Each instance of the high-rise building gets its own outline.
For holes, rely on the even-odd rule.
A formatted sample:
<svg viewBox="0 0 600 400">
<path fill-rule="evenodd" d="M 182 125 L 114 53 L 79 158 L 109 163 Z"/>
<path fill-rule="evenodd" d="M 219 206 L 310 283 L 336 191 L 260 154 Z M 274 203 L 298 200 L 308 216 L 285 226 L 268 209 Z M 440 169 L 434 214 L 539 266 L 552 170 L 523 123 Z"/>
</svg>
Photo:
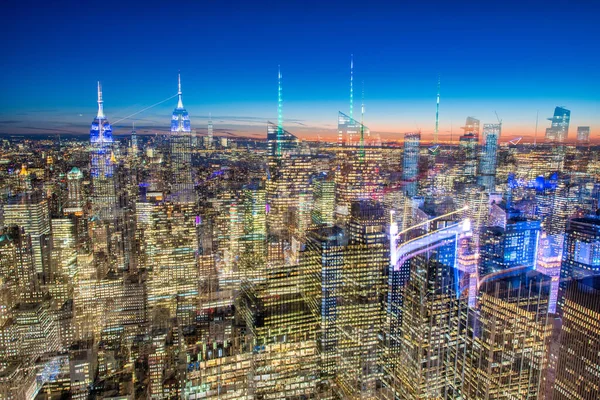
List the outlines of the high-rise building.
<svg viewBox="0 0 600 400">
<path fill-rule="evenodd" d="M 497 124 L 484 124 L 483 129 L 483 144 L 481 148 L 479 163 L 478 179 L 477 180 L 478 184 L 484 187 L 489 192 L 495 192 L 495 186 L 498 142 L 501 132 L 501 123 Z"/>
<path fill-rule="evenodd" d="M 383 205 L 378 202 L 362 200 L 351 203 L 351 213 L 347 231 L 348 244 L 344 252 L 344 257 L 339 276 L 340 281 L 336 306 L 337 348 L 339 356 L 335 381 L 341 398 L 374 398 L 381 374 L 379 367 L 381 352 L 378 339 L 385 318 L 380 301 L 384 296 L 384 274 L 389 262 L 385 228 L 386 220 Z"/>
<path fill-rule="evenodd" d="M 84 203 L 84 195 L 82 186 L 83 174 L 77 167 L 73 167 L 67 175 L 68 189 L 68 195 L 67 208 L 82 208 Z"/>
<path fill-rule="evenodd" d="M 51 252 L 51 230 L 50 217 L 47 199 L 39 192 L 28 192 L 19 194 L 8 199 L 8 203 L 4 207 L 4 222 L 6 226 L 16 225 L 23 228 L 26 234 L 30 235 L 32 244 L 34 258 L 33 262 L 36 273 L 43 274 L 45 279 L 52 279 Z"/>
<path fill-rule="evenodd" d="M 320 369 L 321 377 L 329 386 L 333 386 L 339 364 L 339 353 L 338 338 L 341 333 L 338 324 L 339 311 L 338 306 L 341 295 L 341 271 L 343 267 L 345 246 L 347 245 L 347 239 L 342 229 L 333 226 L 312 230 L 307 236 L 306 245 L 300 259 L 306 282 L 303 293 L 306 299 L 311 299 L 309 305 L 312 312 L 320 316 L 318 338 L 320 357 Z"/>
<path fill-rule="evenodd" d="M 465 126 L 460 129 L 464 129 L 464 134 L 459 139 L 459 147 L 461 152 L 461 156 L 464 157 L 464 167 L 463 174 L 467 183 L 474 183 L 477 170 L 477 150 L 479 138 L 480 121 L 472 117 L 467 117 Z"/>
<path fill-rule="evenodd" d="M 452 365 L 457 362 L 455 382 L 460 386 L 451 388 L 468 399 L 494 399 L 505 398 L 526 400 L 540 398 L 540 385 L 546 362 L 546 348 L 551 329 L 548 319 L 548 304 L 550 288 L 550 278 L 535 271 L 521 271 L 487 278 L 479 281 L 479 292 L 476 309 L 470 310 L 462 326 L 466 328 L 463 332 L 466 338 L 464 348 L 459 346 L 456 361 L 451 358 L 447 361 Z"/>
<path fill-rule="evenodd" d="M 461 241 L 471 242 L 471 222 L 467 219 L 457 223 L 440 220 L 434 222 L 438 228 L 402 243 L 397 241 L 397 226 L 392 224 L 390 230 L 390 277 L 388 290 L 386 346 L 383 366 L 385 373 L 384 382 L 386 398 L 422 399 L 427 398 L 442 398 L 447 390 L 447 381 L 456 360 L 446 360 L 446 355 L 451 353 L 451 349 L 458 345 L 459 317 L 468 311 L 469 300 L 476 286 L 473 279 L 476 275 L 475 265 L 470 258 L 470 251 L 462 251 L 463 263 L 457 256 Z M 409 278 L 404 287 L 397 286 L 398 280 L 391 279 L 394 270 L 398 270 L 404 266 L 409 270 Z"/>
<path fill-rule="evenodd" d="M 403 164 L 402 177 L 404 185 L 404 191 L 409 198 L 416 196 L 417 192 L 419 161 L 419 150 L 421 136 L 420 133 L 407 133 L 404 137 L 404 147 Z"/>
<path fill-rule="evenodd" d="M 600 398 L 600 381 L 598 377 L 600 366 L 600 277 L 596 276 L 580 279 L 575 279 L 569 282 L 565 291 L 563 306 L 563 322 L 560 337 L 560 343 L 553 396 L 554 400 L 572 399 L 591 400 Z"/>
<path fill-rule="evenodd" d="M 570 120 L 570 110 L 563 107 L 556 107 L 554 113 L 553 117 L 547 119 L 551 122 L 551 127 L 546 129 L 546 134 L 545 138 L 547 142 L 554 142 L 561 143 L 565 142 L 568 137 L 568 133 Z"/>
<path fill-rule="evenodd" d="M 585 217 L 573 218 L 568 221 L 565 236 L 560 276 L 559 295 L 558 303 L 559 305 L 559 311 L 564 306 L 566 290 L 570 280 L 596 276 L 600 276 L 600 217 L 594 215 Z"/>
<path fill-rule="evenodd" d="M 540 220 L 531 220 L 524 217 L 516 216 L 507 220 L 504 228 L 497 226 L 489 226 L 484 228 L 480 237 L 480 259 L 479 274 L 480 278 L 490 274 L 516 267 L 522 267 L 525 269 L 535 269 L 540 231 Z"/>
<path fill-rule="evenodd" d="M 588 126 L 581 126 L 577 127 L 577 143 L 580 144 L 588 144 L 590 141 L 590 127 Z"/>
<path fill-rule="evenodd" d="M 338 136 L 339 138 L 345 146 L 358 146 L 360 139 L 361 129 L 365 132 L 364 128 L 361 128 L 361 123 L 353 118 L 341 112 L 338 112 Z M 365 129 L 368 131 L 368 128 Z"/>
<path fill-rule="evenodd" d="M 131 151 L 134 156 L 137 156 L 139 151 L 138 144 L 137 132 L 135 131 L 135 127 L 133 126 L 131 133 L 131 142 L 130 140 L 131 147 Z"/>
<path fill-rule="evenodd" d="M 335 219 L 335 182 L 324 178 L 314 181 L 313 197 L 314 205 L 311 216 L 313 224 L 321 226 L 324 225 L 329 226 L 333 226 Z"/>
<path fill-rule="evenodd" d="M 152 322 L 157 326 L 171 318 L 177 317 L 183 326 L 191 324 L 196 313 L 198 294 L 198 270 L 196 258 L 198 251 L 198 243 L 196 217 L 194 203 L 150 201 L 136 203 L 137 235 L 141 244 L 139 261 L 140 267 L 148 271 L 147 290 L 148 306 Z"/>
</svg>

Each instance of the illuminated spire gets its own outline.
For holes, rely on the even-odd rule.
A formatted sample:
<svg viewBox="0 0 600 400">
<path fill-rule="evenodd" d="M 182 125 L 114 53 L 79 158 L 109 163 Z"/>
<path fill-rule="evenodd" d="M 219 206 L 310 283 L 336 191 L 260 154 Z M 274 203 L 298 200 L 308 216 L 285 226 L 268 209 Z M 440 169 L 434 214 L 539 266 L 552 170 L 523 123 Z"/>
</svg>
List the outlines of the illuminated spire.
<svg viewBox="0 0 600 400">
<path fill-rule="evenodd" d="M 177 108 L 179 109 L 183 109 L 182 96 L 181 84 L 180 73 L 178 73 L 178 101 Z"/>
<path fill-rule="evenodd" d="M 438 74 L 438 88 L 437 92 L 436 109 L 436 119 L 435 123 L 434 140 L 433 139 L 435 145 L 436 144 L 438 143 L 439 120 L 439 114 L 440 94 L 440 77 Z"/>
<path fill-rule="evenodd" d="M 102 91 L 101 85 L 99 81 L 98 81 L 97 85 L 98 97 L 98 112 L 97 117 L 100 121 L 100 119 L 105 119 L 103 108 Z"/>
<path fill-rule="evenodd" d="M 351 54 L 351 59 L 350 78 L 350 108 L 349 117 L 352 118 L 353 118 L 353 54 Z"/>
</svg>

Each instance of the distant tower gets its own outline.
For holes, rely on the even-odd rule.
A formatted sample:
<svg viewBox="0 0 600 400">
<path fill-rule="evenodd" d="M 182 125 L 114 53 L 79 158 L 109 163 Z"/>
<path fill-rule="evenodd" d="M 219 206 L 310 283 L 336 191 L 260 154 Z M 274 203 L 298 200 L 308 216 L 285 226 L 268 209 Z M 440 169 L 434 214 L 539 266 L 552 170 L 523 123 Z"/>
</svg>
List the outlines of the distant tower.
<svg viewBox="0 0 600 400">
<path fill-rule="evenodd" d="M 495 190 L 496 167 L 497 163 L 497 152 L 498 142 L 501 131 L 501 123 L 497 124 L 484 124 L 483 131 L 484 143 L 482 146 L 480 156 L 478 180 L 478 184 L 485 187 L 487 192 L 494 192 Z"/>
<path fill-rule="evenodd" d="M 460 129 L 464 129 L 464 134 L 459 139 L 459 146 L 464 157 L 464 165 L 463 174 L 468 181 L 472 180 L 476 177 L 477 161 L 477 145 L 479 138 L 480 121 L 472 117 L 467 117 L 465 126 Z"/>
<path fill-rule="evenodd" d="M 570 120 L 570 110 L 563 107 L 556 107 L 552 118 L 547 119 L 552 122 L 551 127 L 546 129 L 546 142 L 554 142 L 563 143 L 567 139 Z"/>
<path fill-rule="evenodd" d="M 408 197 L 412 197 L 416 196 L 417 192 L 418 165 L 419 157 L 419 149 L 421 136 L 420 133 L 407 133 L 404 137 L 404 151 L 402 179 L 405 185 L 404 190 Z"/>
<path fill-rule="evenodd" d="M 589 144 L 590 140 L 590 127 L 588 126 L 579 126 L 577 129 L 577 143 L 580 144 Z"/>
<path fill-rule="evenodd" d="M 438 86 L 437 90 L 436 107 L 436 117 L 434 135 L 434 139 L 433 137 L 434 144 L 438 144 L 439 121 L 439 114 L 440 94 L 440 79 L 438 76 Z"/>
<path fill-rule="evenodd" d="M 135 129 L 135 124 L 133 123 L 131 135 L 131 143 L 132 153 L 135 155 L 137 155 L 138 151 L 138 146 L 137 135 Z"/>
<path fill-rule="evenodd" d="M 208 130 L 207 129 L 208 137 L 208 141 L 207 148 L 212 148 L 213 140 L 213 123 L 211 115 L 209 113 Z"/>
</svg>

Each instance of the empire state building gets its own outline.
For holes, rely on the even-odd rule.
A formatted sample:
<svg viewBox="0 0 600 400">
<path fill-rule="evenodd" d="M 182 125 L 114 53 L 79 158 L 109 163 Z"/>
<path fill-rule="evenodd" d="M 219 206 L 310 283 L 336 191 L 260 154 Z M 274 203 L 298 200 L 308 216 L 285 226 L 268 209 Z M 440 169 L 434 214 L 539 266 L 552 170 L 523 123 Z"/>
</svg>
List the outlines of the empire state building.
<svg viewBox="0 0 600 400">
<path fill-rule="evenodd" d="M 113 139 L 112 132 L 112 127 L 104 114 L 101 83 L 98 82 L 98 112 L 91 125 L 90 134 L 90 142 L 91 146 L 90 157 L 90 169 L 93 187 L 92 196 L 93 214 L 101 219 L 107 219 L 114 216 L 116 205 L 116 197 L 114 181 L 113 177 L 115 164 L 114 154 L 112 152 Z"/>
<path fill-rule="evenodd" d="M 191 128 L 189 116 L 187 111 L 183 106 L 180 74 L 178 76 L 178 103 L 172 115 L 171 124 L 170 147 L 171 155 L 170 159 L 171 163 L 171 196 L 172 200 L 188 200 L 193 193 L 194 185 L 192 174 L 191 149 L 192 144 L 191 139 Z"/>
</svg>

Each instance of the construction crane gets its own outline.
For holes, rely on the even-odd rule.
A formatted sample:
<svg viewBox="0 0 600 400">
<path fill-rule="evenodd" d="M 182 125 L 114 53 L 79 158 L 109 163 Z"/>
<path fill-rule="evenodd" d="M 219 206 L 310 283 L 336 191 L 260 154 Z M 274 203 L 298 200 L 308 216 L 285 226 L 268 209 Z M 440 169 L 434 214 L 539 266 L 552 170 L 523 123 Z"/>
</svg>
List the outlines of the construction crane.
<svg viewBox="0 0 600 400">
<path fill-rule="evenodd" d="M 496 111 L 494 111 L 497 118 L 498 122 L 500 126 L 502 125 L 502 121 L 499 117 Z"/>
</svg>

